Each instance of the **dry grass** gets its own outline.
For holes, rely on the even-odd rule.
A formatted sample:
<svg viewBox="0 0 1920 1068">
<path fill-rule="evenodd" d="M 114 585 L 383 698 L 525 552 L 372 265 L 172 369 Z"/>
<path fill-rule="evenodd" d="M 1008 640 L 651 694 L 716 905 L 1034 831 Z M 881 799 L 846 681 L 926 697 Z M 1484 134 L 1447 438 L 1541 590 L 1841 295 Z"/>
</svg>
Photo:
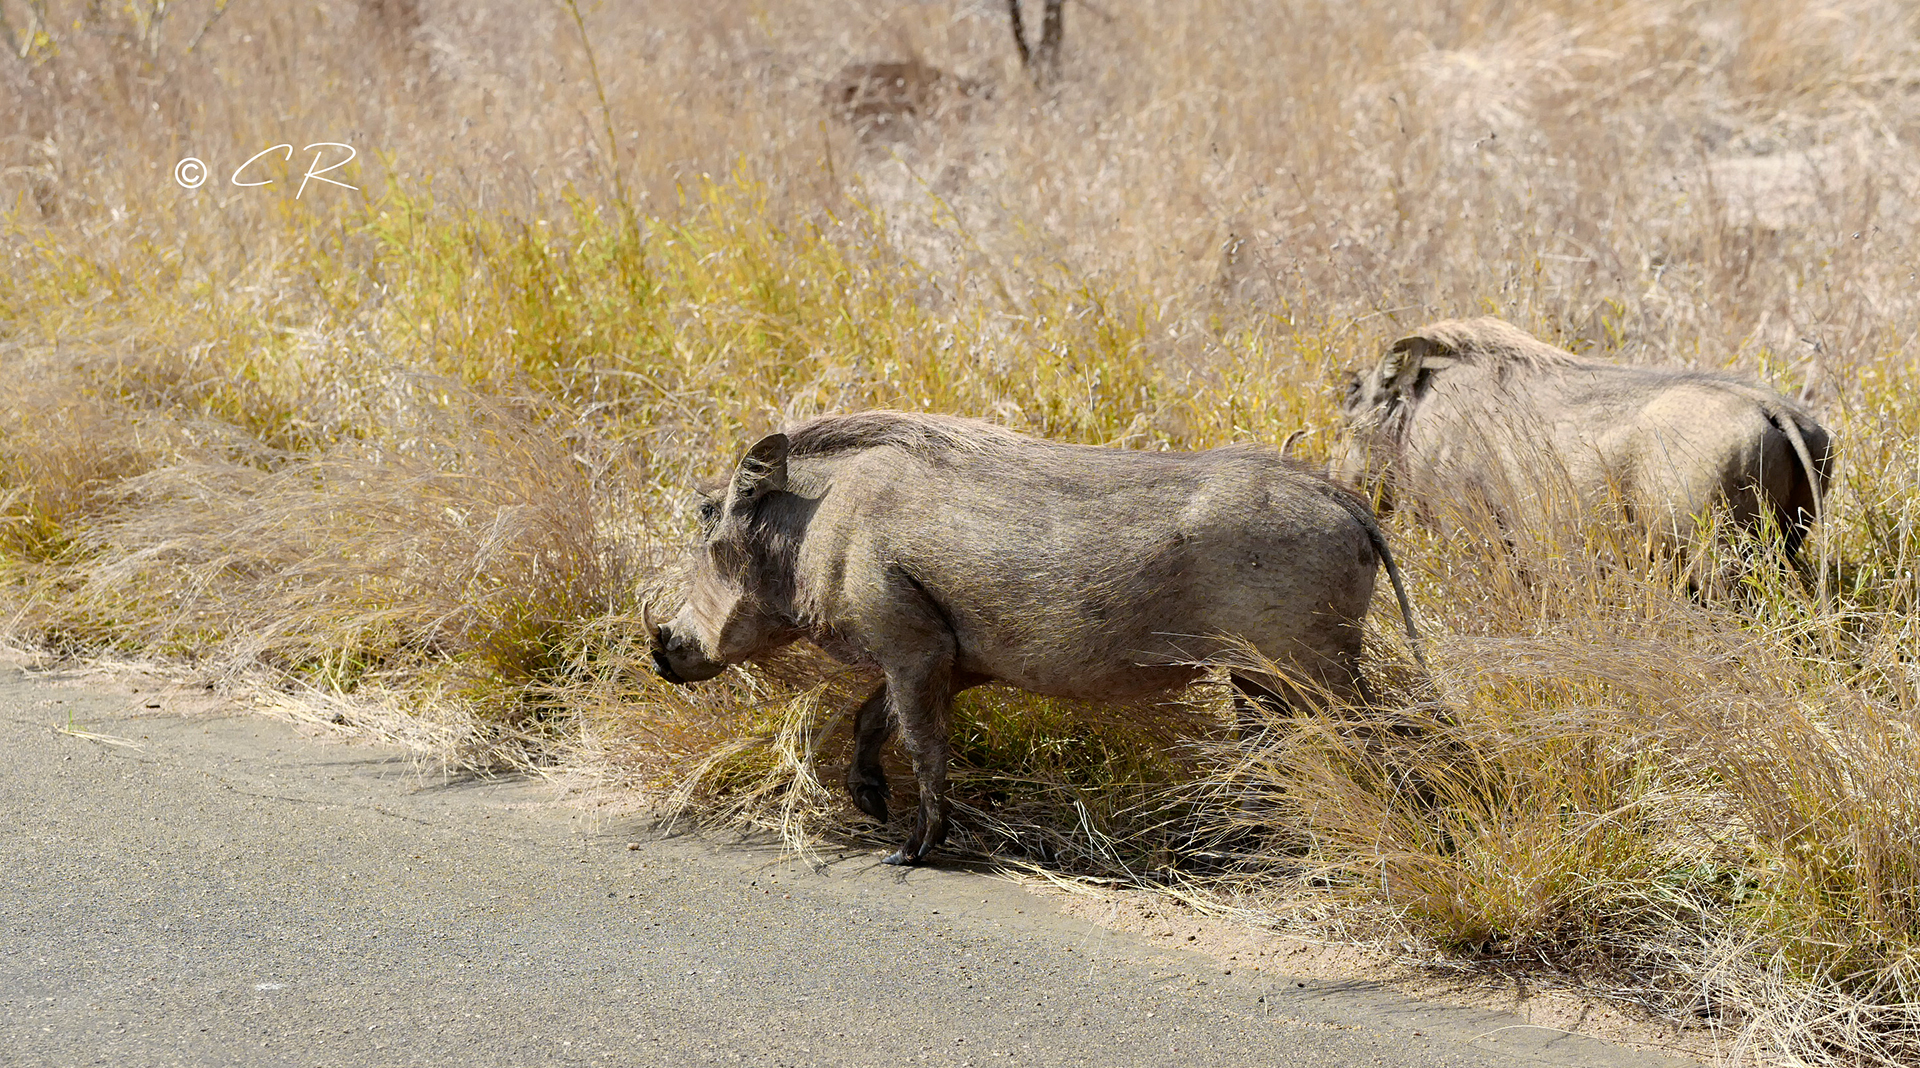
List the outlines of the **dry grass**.
<svg viewBox="0 0 1920 1068">
<path fill-rule="evenodd" d="M 804 653 L 681 692 L 646 671 L 646 621 L 669 600 L 683 501 L 755 435 L 792 418 L 878 405 L 980 414 L 1045 435 L 1148 449 L 1289 438 L 1310 458 L 1329 452 L 1337 374 L 1427 318 L 1495 312 L 1566 346 L 1632 362 L 1734 369 L 1807 399 L 1837 428 L 1844 465 L 1817 540 L 1834 596 L 1724 543 L 1677 576 L 1613 533 L 1564 524 L 1507 549 L 1485 531 L 1393 519 L 1433 648 L 1434 681 L 1412 679 L 1399 644 L 1378 643 L 1392 717 L 1334 712 L 1239 742 L 1224 732 L 1216 693 L 1152 714 L 971 694 L 962 714 L 963 851 L 1070 872 L 1153 881 L 1268 915 L 1423 936 L 1480 969 L 1528 968 L 1723 1027 L 1736 1060 L 1895 1064 L 1915 1057 L 1920 807 L 1914 624 L 1920 541 L 1920 400 L 1914 399 L 1920 16 L 1894 0 L 1332 4 L 1229 1 L 1070 9 L 1062 78 L 1043 95 L 1018 71 L 1000 7 L 970 3 L 591 6 L 329 0 L 307 5 L 0 0 L 0 361 L 0 582 L 13 635 L 57 648 L 185 659 L 222 671 L 269 671 L 301 691 L 384 702 L 455 758 L 479 765 L 561 761 L 815 842 L 867 840 L 836 788 L 845 710 L 866 684 Z M 862 140 L 825 113 L 820 90 L 845 62 L 914 57 L 993 89 L 937 107 L 909 134 Z M 348 188 L 300 181 L 319 141 L 353 144 Z M 184 155 L 209 161 L 209 184 L 188 192 L 169 176 Z"/>
</svg>

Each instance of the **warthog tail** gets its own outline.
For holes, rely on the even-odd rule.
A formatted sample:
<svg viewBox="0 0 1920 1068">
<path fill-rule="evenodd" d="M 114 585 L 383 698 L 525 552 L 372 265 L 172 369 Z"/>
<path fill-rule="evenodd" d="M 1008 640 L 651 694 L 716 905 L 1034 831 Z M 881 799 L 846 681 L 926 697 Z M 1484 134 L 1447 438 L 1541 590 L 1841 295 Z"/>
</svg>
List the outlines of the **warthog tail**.
<svg viewBox="0 0 1920 1068">
<path fill-rule="evenodd" d="M 1823 471 L 1815 464 L 1796 415 L 1798 410 L 1769 391 L 1741 383 L 1723 382 L 1722 386 L 1758 404 L 1766 417 L 1787 437 L 1806 478 L 1813 505 L 1813 512 L 1808 531 L 1824 517 Z M 1816 579 L 1816 596 L 1819 604 L 1826 605 L 1828 597 L 1827 571 L 1829 561 L 1824 540 L 1820 545 Z M 1792 549 L 1786 554 L 1790 563 L 1798 559 L 1799 541 L 1793 540 L 1791 531 L 1782 531 Z M 1831 460 L 1831 446 L 1826 459 Z"/>
<path fill-rule="evenodd" d="M 1382 530 L 1367 504 L 1350 491 L 1330 483 L 1326 485 L 1331 495 L 1365 530 L 1373 547 L 1384 565 L 1401 612 L 1413 655 L 1423 671 L 1431 675 L 1431 668 L 1424 654 L 1424 640 L 1417 627 L 1401 573 L 1394 559 Z"/>
<path fill-rule="evenodd" d="M 1766 412 L 1781 428 L 1788 438 L 1807 478 L 1813 506 L 1813 515 L 1808 529 L 1821 522 L 1824 512 L 1824 491 L 1822 473 L 1815 465 L 1794 412 L 1775 404 L 1769 404 Z M 1823 538 L 1820 542 L 1817 565 L 1816 592 L 1818 603 L 1824 608 L 1828 598 L 1827 582 L 1828 560 L 1826 543 Z M 1799 545 L 1795 543 L 1795 553 L 1789 556 L 1797 556 Z M 1826 459 L 1831 460 L 1830 445 Z"/>
</svg>

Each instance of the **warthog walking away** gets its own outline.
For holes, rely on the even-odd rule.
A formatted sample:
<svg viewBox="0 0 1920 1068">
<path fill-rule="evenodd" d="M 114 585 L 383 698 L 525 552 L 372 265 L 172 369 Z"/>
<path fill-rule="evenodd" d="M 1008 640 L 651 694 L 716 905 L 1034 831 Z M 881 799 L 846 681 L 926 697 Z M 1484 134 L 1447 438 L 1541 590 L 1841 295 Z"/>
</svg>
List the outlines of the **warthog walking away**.
<svg viewBox="0 0 1920 1068">
<path fill-rule="evenodd" d="M 1444 498 L 1489 505 L 1504 523 L 1543 523 L 1557 489 L 1569 492 L 1581 508 L 1614 501 L 1628 520 L 1646 528 L 1668 552 L 1686 546 L 1696 534 L 1697 518 L 1715 506 L 1730 506 L 1733 520 L 1747 530 L 1773 526 L 1791 560 L 1818 514 L 1831 465 L 1830 435 L 1808 411 L 1765 388 L 1716 374 L 1620 366 L 1576 357 L 1493 317 L 1434 322 L 1395 343 L 1374 368 L 1353 374 L 1343 406 L 1349 441 L 1338 475 L 1349 483 L 1383 477 L 1391 491 L 1422 503 Z"/>
<path fill-rule="evenodd" d="M 1245 694 L 1300 699 L 1298 682 L 1339 694 L 1356 694 L 1363 622 L 1380 562 L 1387 565 L 1410 635 L 1417 637 L 1401 582 L 1371 511 L 1355 495 L 1258 447 L 1197 453 L 1143 452 L 1043 442 L 976 420 L 890 412 L 820 418 L 758 441 L 742 460 L 722 500 L 706 501 L 687 605 L 655 634 L 654 666 L 670 682 L 694 682 L 804 637 L 844 661 L 876 667 L 885 679 L 858 711 L 848 787 L 861 810 L 884 822 L 889 794 L 878 751 L 897 722 L 919 783 L 919 811 L 912 834 L 888 863 L 917 863 L 944 839 L 946 831 L 951 698 L 965 688 L 996 681 L 1043 695 L 1128 701 L 1177 689 L 1201 676 L 1197 663 L 1221 657 L 1238 638 L 1300 677 L 1235 676 Z"/>
</svg>

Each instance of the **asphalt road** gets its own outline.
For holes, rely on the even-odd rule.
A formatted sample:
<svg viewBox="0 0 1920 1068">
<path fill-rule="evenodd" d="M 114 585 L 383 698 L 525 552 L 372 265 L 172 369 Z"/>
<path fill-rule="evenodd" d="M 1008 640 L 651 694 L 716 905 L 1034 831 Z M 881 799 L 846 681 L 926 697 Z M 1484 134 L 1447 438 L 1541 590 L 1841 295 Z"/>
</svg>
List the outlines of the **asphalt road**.
<svg viewBox="0 0 1920 1068">
<path fill-rule="evenodd" d="M 0 669 L 0 1064 L 9 1066 L 790 1065 L 1651 1065 L 1683 1063 L 1528 1026 L 1503 1014 L 1417 1003 L 1378 989 L 1224 972 L 1221 962 L 1059 916 L 1047 903 L 1002 880 L 934 868 L 898 870 L 859 856 L 817 874 L 764 849 L 656 836 L 555 803 L 544 784 L 447 782 L 418 770 L 394 750 L 313 740 L 267 718 L 150 714 L 120 695 L 67 687 Z M 120 742 L 62 734 L 68 724 Z"/>
</svg>

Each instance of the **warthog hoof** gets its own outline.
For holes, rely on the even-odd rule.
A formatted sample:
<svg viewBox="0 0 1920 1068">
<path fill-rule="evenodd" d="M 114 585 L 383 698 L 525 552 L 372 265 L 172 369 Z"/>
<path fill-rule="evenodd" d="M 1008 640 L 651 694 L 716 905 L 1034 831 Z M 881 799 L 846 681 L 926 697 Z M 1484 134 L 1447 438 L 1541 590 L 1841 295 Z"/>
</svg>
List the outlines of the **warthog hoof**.
<svg viewBox="0 0 1920 1068">
<path fill-rule="evenodd" d="M 882 863 L 897 866 L 916 866 L 921 863 L 921 857 L 909 855 L 905 848 L 894 852 L 883 859 Z"/>
<path fill-rule="evenodd" d="M 930 820 L 923 808 L 913 833 L 901 848 L 883 860 L 887 864 L 901 866 L 918 865 L 948 837 L 949 823 L 943 804 L 936 807 L 941 810 Z"/>
</svg>

